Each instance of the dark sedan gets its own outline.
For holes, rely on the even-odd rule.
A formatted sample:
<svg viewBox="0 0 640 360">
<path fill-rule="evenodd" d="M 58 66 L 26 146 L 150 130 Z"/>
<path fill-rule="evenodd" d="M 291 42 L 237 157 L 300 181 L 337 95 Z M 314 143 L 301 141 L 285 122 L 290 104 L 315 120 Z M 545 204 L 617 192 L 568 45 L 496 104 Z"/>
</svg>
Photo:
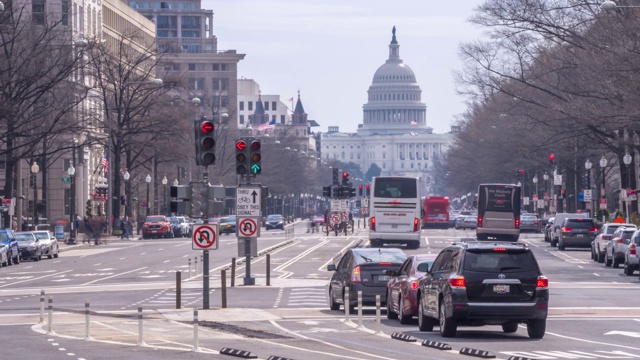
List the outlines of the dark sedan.
<svg viewBox="0 0 640 360">
<path fill-rule="evenodd" d="M 388 270 L 387 274 L 394 277 L 387 283 L 387 319 L 399 319 L 401 324 L 407 324 L 411 321 L 412 317 L 418 314 L 417 290 L 419 285 L 419 279 L 424 276 L 431 266 L 437 255 L 438 254 L 421 254 L 417 255 L 412 255 L 407 258 L 398 271 Z"/>
<path fill-rule="evenodd" d="M 522 232 L 529 231 L 537 233 L 541 231 L 541 223 L 537 216 L 535 215 L 524 215 L 524 213 L 521 217 L 520 227 L 520 231 Z"/>
<path fill-rule="evenodd" d="M 219 226 L 219 232 L 222 234 L 229 234 L 236 233 L 237 224 L 236 223 L 236 216 L 229 216 L 224 218 L 223 217 L 220 221 Z"/>
<path fill-rule="evenodd" d="M 15 237 L 18 242 L 20 251 L 20 257 L 23 259 L 31 259 L 35 261 L 40 261 L 43 254 L 41 245 L 40 245 L 39 241 L 32 232 L 15 232 Z"/>
<path fill-rule="evenodd" d="M 349 288 L 349 305 L 350 312 L 356 306 L 358 301 L 357 297 L 358 291 L 362 291 L 362 302 L 364 306 L 376 306 L 376 295 L 380 295 L 381 306 L 386 304 L 387 283 L 392 278 L 387 274 L 387 270 L 398 271 L 408 256 L 402 250 L 395 248 L 352 248 L 345 252 L 337 266 L 333 264 L 328 266 L 326 270 L 334 272 L 330 281 L 329 294 L 330 310 L 339 310 L 341 304 L 346 305 L 346 288 Z"/>
<path fill-rule="evenodd" d="M 275 214 L 271 214 L 273 215 L 268 215 L 266 220 L 265 225 L 266 230 L 273 229 L 279 229 L 284 230 L 284 220 L 282 216 L 283 215 Z"/>
</svg>

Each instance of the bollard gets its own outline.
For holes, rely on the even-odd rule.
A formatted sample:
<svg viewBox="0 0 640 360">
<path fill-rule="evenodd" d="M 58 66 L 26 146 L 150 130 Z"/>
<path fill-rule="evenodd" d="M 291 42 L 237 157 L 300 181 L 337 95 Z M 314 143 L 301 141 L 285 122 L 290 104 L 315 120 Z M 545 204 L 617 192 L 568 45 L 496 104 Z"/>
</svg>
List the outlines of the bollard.
<svg viewBox="0 0 640 360">
<path fill-rule="evenodd" d="M 189 273 L 189 277 L 191 277 L 191 260 L 192 259 L 188 258 L 188 265 Z"/>
<path fill-rule="evenodd" d="M 376 295 L 376 334 L 381 334 L 381 306 L 380 295 Z"/>
<path fill-rule="evenodd" d="M 181 271 L 177 271 L 176 274 L 176 309 L 181 309 Z"/>
<path fill-rule="evenodd" d="M 139 330 L 138 338 L 138 342 L 137 346 L 146 346 L 146 345 L 143 339 L 143 316 L 142 307 L 138 307 L 138 332 Z"/>
<path fill-rule="evenodd" d="M 88 301 L 86 301 L 85 304 L 85 339 L 83 340 L 91 340 L 90 331 L 90 305 Z"/>
<path fill-rule="evenodd" d="M 233 287 L 235 286 L 235 279 L 236 261 L 236 257 L 232 258 L 231 269 L 231 273 L 230 286 Z"/>
<path fill-rule="evenodd" d="M 53 334 L 52 328 L 53 312 L 53 300 L 50 295 L 48 298 L 48 319 L 47 334 Z"/>
<path fill-rule="evenodd" d="M 39 322 L 40 324 L 44 323 L 45 302 L 45 291 L 43 290 L 41 290 L 40 299 L 40 317 Z"/>
<path fill-rule="evenodd" d="M 345 314 L 345 321 L 350 321 L 350 301 L 349 296 L 350 290 L 348 286 L 346 287 L 345 288 L 344 302 Z"/>
<path fill-rule="evenodd" d="M 358 217 L 358 229 L 360 229 L 360 220 Z"/>
<path fill-rule="evenodd" d="M 358 291 L 357 293 L 358 307 L 358 327 L 361 328 L 362 326 L 362 291 Z"/>
<path fill-rule="evenodd" d="M 270 254 L 267 254 L 266 257 L 266 286 L 270 286 Z"/>
<path fill-rule="evenodd" d="M 198 268 L 197 266 L 198 262 L 197 255 L 194 259 L 194 270 L 196 277 L 198 273 Z"/>
<path fill-rule="evenodd" d="M 224 270 L 221 270 L 221 307 L 223 308 L 227 308 L 227 303 L 226 284 L 226 270 L 222 269 Z"/>
<path fill-rule="evenodd" d="M 193 313 L 193 322 L 194 336 L 194 340 L 193 338 L 194 344 L 192 350 L 193 351 L 195 352 L 200 351 L 199 346 L 198 327 L 199 329 L 198 310 L 194 308 Z"/>
</svg>

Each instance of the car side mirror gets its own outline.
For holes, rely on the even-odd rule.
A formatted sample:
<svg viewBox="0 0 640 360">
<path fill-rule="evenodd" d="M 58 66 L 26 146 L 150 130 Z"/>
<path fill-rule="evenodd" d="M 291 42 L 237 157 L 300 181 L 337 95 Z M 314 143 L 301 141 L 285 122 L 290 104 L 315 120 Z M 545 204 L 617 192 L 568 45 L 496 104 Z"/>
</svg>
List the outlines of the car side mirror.
<svg viewBox="0 0 640 360">
<path fill-rule="evenodd" d="M 327 271 L 336 271 L 336 267 L 335 264 L 331 264 L 327 266 Z"/>
<path fill-rule="evenodd" d="M 386 270 L 385 273 L 386 275 L 394 277 L 396 276 L 396 274 L 395 270 Z"/>
</svg>

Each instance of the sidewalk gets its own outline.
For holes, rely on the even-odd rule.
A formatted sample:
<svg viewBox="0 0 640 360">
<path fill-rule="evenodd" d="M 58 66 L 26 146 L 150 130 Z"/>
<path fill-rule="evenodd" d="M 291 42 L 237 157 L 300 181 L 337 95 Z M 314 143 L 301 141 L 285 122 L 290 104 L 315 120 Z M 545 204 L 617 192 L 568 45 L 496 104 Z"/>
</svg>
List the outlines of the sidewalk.
<svg viewBox="0 0 640 360">
<path fill-rule="evenodd" d="M 75 244 L 66 244 L 67 239 L 63 240 L 58 240 L 59 251 L 62 252 L 75 249 L 84 248 L 91 246 L 95 246 L 93 241 L 86 242 L 85 238 L 85 234 L 78 234 Z M 127 241 L 126 239 L 122 239 L 118 236 L 101 236 L 100 241 L 108 243 L 115 241 Z M 141 235 L 132 235 L 128 241 L 133 241 L 142 239 Z"/>
</svg>

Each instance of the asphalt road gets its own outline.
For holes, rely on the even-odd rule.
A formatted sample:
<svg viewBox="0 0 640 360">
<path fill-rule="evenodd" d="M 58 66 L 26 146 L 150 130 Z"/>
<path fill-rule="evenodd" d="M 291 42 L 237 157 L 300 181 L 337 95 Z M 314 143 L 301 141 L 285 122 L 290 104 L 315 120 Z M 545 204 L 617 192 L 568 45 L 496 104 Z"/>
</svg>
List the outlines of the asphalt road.
<svg viewBox="0 0 640 360">
<path fill-rule="evenodd" d="M 210 310 L 202 310 L 203 300 L 201 251 L 191 250 L 191 239 L 112 241 L 105 245 L 78 248 L 63 252 L 58 259 L 28 262 L 0 269 L 0 336 L 11 340 L 0 347 L 0 359 L 23 359 L 26 352 L 30 359 L 159 359 L 176 357 L 216 359 L 229 357 L 220 353 L 223 348 L 246 350 L 263 359 L 273 356 L 295 359 L 457 359 L 461 348 L 485 350 L 504 360 L 512 356 L 542 359 L 640 359 L 639 329 L 640 311 L 634 300 L 640 286 L 638 276 L 628 277 L 619 269 L 611 269 L 590 260 L 588 250 L 578 249 L 561 252 L 545 243 L 541 234 L 525 234 L 520 239 L 532 247 L 543 271 L 550 280 L 550 313 L 545 337 L 540 340 L 528 339 L 524 326 L 514 334 L 504 334 L 498 326 L 460 328 L 455 339 L 442 339 L 437 331 L 430 333 L 419 332 L 416 323 L 401 326 L 397 320 L 387 320 L 383 309 L 378 329 L 375 308 L 364 308 L 361 322 L 355 314 L 347 321 L 343 312 L 329 310 L 327 303 L 328 264 L 338 259 L 342 252 L 352 246 L 368 246 L 366 228 L 345 236 L 308 234 L 304 223 L 297 223 L 294 237 L 280 230 L 263 231 L 259 243 L 260 256 L 251 260 L 251 274 L 257 285 L 244 287 L 245 263 L 238 256 L 237 241 L 233 235 L 221 235 L 218 250 L 210 250 Z M 450 242 L 474 236 L 472 230 L 424 230 L 422 248 L 406 253 L 436 253 Z M 50 333 L 47 312 L 40 324 L 40 290 L 54 301 Z M 449 351 L 435 350 L 421 345 L 422 340 L 446 342 L 453 348 Z M 176 309 L 176 271 L 182 275 L 181 309 Z M 194 342 L 193 308 L 199 308 L 198 344 Z M 226 308 L 222 308 L 221 272 L 226 269 Z M 90 340 L 86 340 L 85 301 L 90 304 Z M 416 342 L 404 342 L 390 338 L 392 333 L 407 334 Z M 231 261 L 234 256 L 240 261 L 235 270 L 235 286 L 231 287 Z M 143 343 L 141 345 L 137 307 L 143 308 Z M 266 286 L 267 254 L 270 258 L 270 286 Z"/>
</svg>

